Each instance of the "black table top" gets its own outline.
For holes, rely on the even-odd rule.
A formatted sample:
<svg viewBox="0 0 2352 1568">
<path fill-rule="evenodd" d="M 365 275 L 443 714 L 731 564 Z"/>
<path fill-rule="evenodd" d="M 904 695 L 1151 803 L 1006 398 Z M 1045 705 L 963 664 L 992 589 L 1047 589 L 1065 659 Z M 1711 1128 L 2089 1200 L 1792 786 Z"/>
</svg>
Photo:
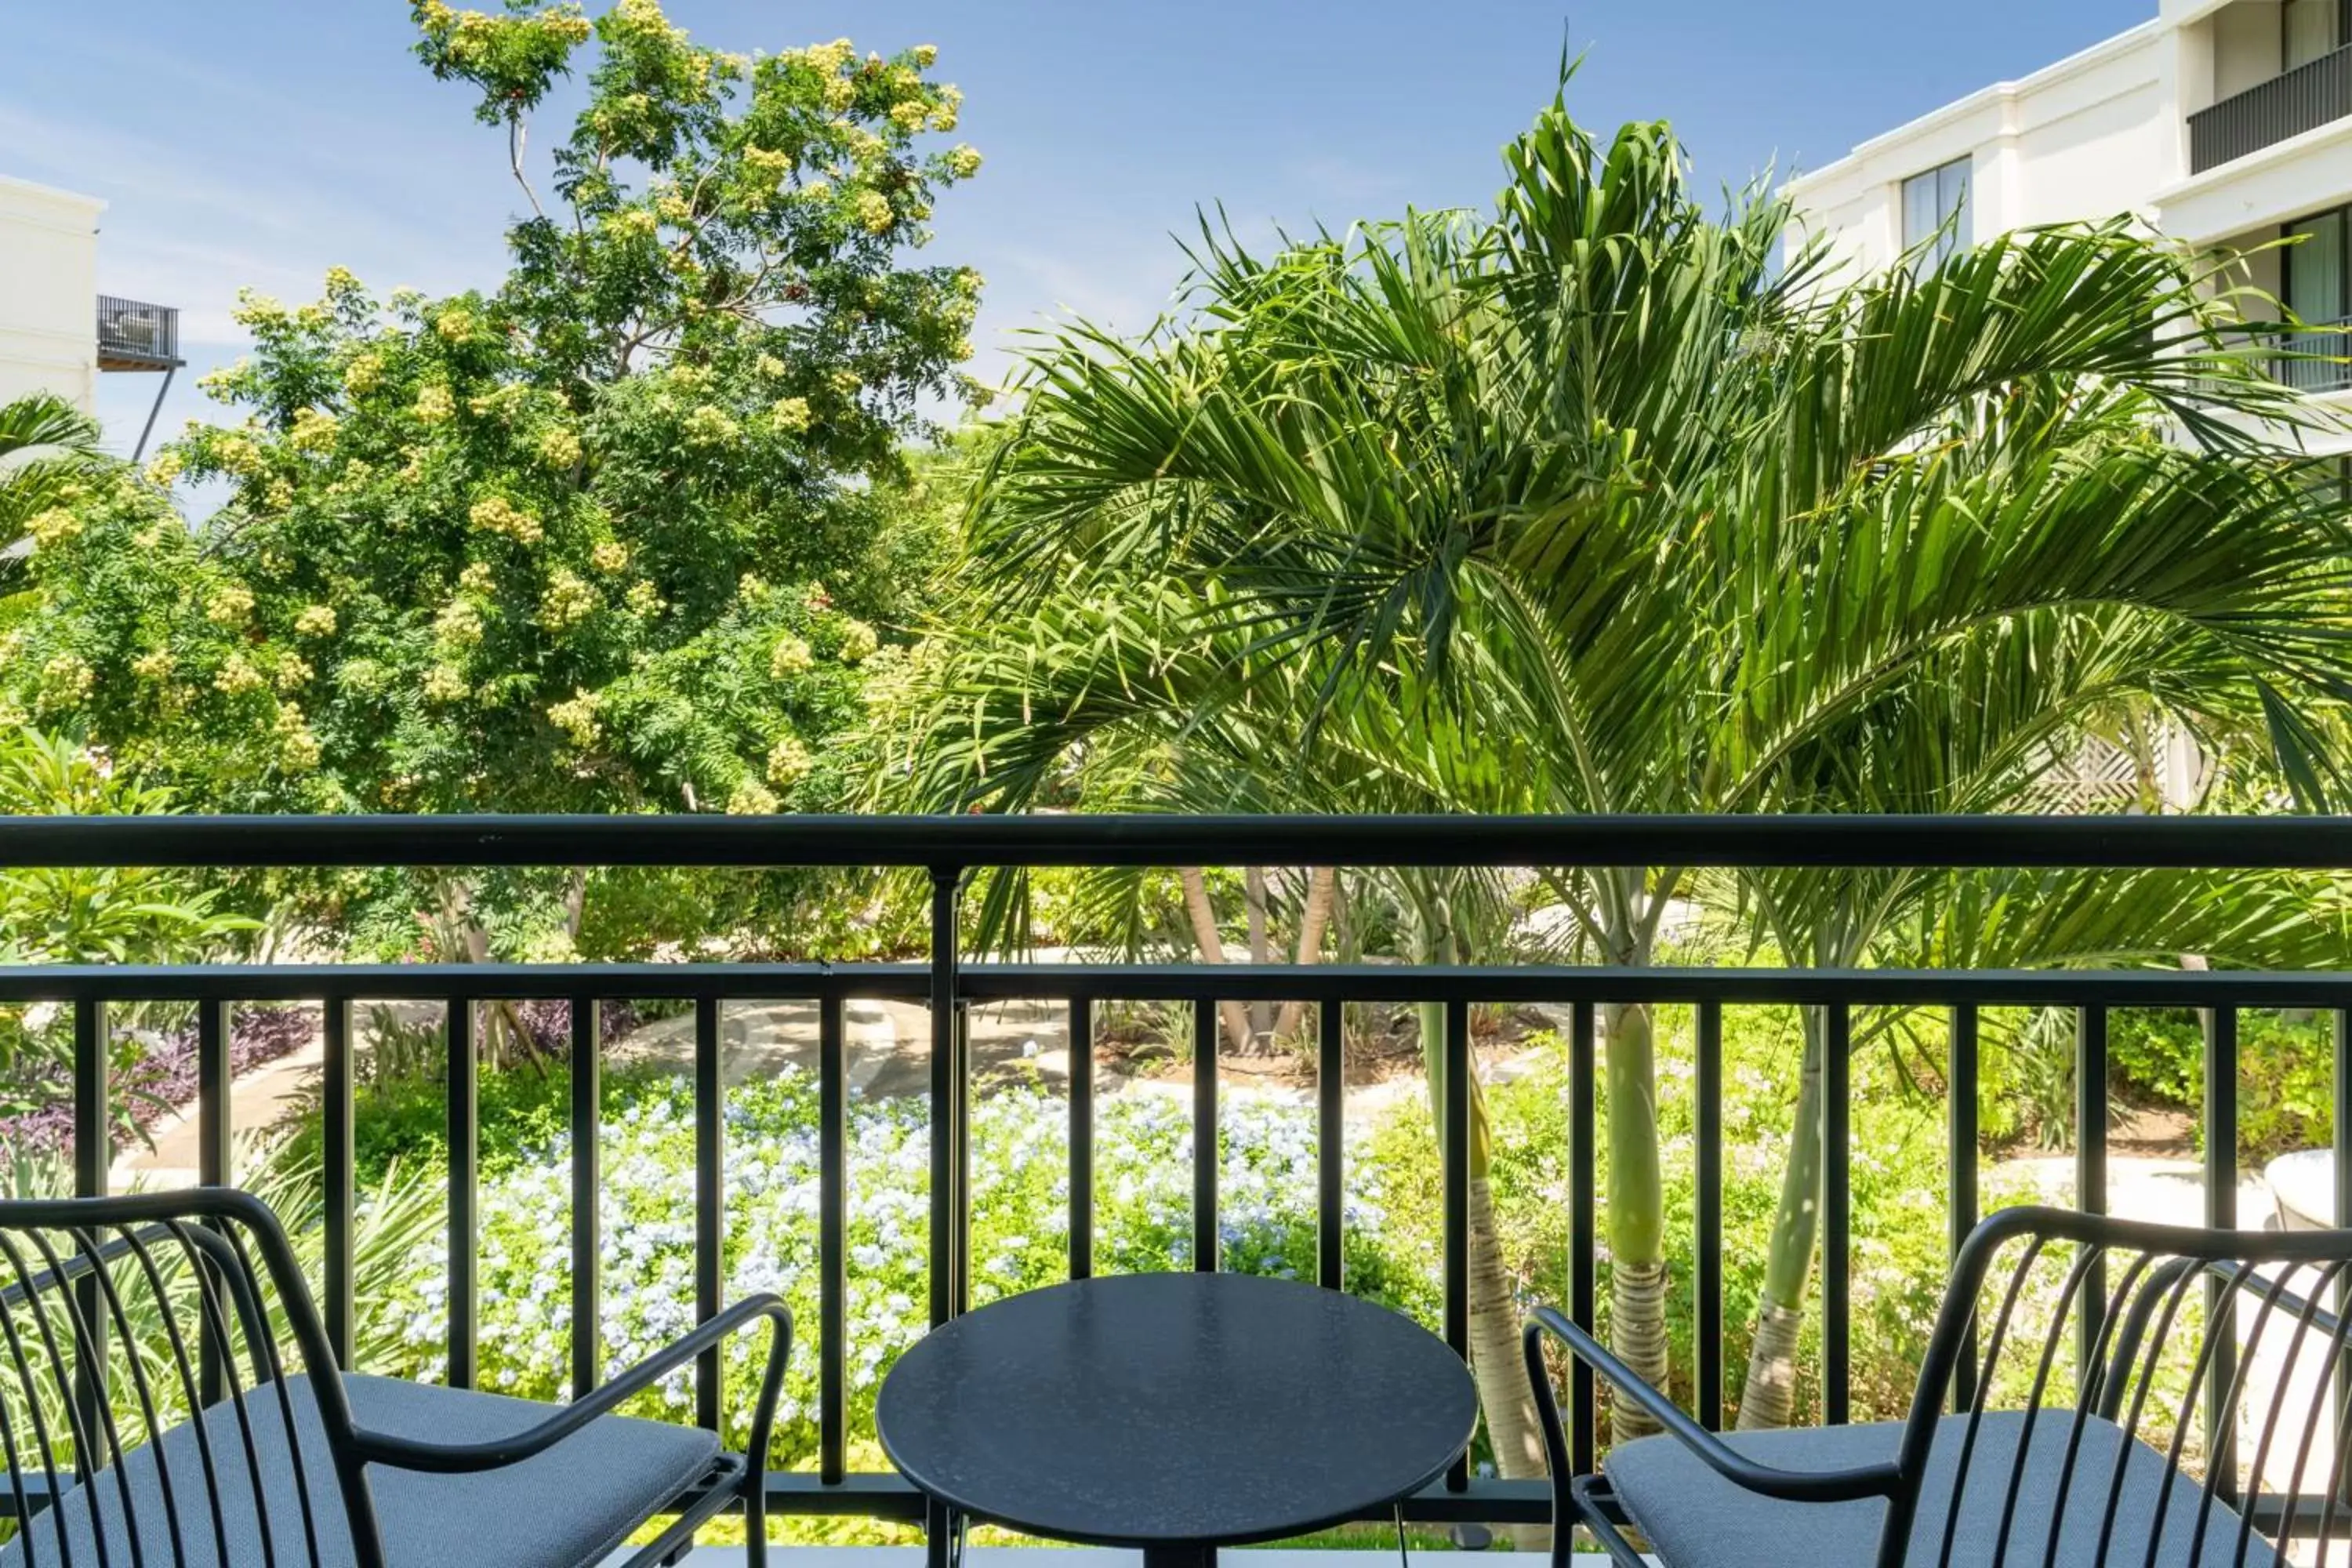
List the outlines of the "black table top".
<svg viewBox="0 0 2352 1568">
<path fill-rule="evenodd" d="M 1475 1391 L 1463 1362 L 1426 1330 L 1388 1309 L 1303 1283 L 1235 1275 L 1169 1273 L 1097 1279 L 1026 1292 L 976 1310 L 930 1334 L 899 1359 L 877 1395 L 877 1424 L 884 1450 L 913 1485 L 953 1507 L 1030 1533 L 1100 1545 L 1243 1544 L 1307 1532 L 1384 1504 L 1434 1480 L 1470 1441 L 1476 1415 Z"/>
</svg>

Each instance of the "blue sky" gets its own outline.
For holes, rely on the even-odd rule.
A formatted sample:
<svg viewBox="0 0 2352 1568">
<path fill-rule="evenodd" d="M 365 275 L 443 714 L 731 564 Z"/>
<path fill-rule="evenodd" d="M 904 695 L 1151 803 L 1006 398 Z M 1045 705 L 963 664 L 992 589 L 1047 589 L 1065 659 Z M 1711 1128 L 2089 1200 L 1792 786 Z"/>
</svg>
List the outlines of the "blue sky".
<svg viewBox="0 0 2352 1568">
<path fill-rule="evenodd" d="M 1181 269 L 1173 241 L 1199 205 L 1222 203 L 1245 235 L 1424 206 L 1485 204 L 1498 184 L 1497 150 L 1549 97 L 1563 42 L 1585 58 L 1570 102 L 1590 124 L 1662 116 L 1675 123 L 1707 185 L 1830 162 L 1855 142 L 1960 94 L 2053 60 L 2151 16 L 2156 0 L 1981 0 L 1958 6 L 1904 0 L 669 0 L 669 14 L 703 41 L 737 50 L 776 49 L 846 35 L 863 49 L 938 44 L 940 75 L 968 94 L 962 128 L 988 165 L 940 205 L 933 257 L 980 268 L 990 285 L 979 332 L 982 374 L 1001 368 L 1007 332 L 1069 310 L 1133 328 L 1150 321 Z M 192 378 L 239 350 L 228 312 L 240 284 L 292 300 L 311 298 L 327 266 L 346 265 L 380 290 L 403 283 L 437 292 L 497 281 L 503 227 L 519 203 L 498 132 L 474 123 L 464 89 L 435 82 L 405 53 L 412 33 L 403 0 L 20 0 L 0 55 L 0 172 L 104 197 L 100 289 L 181 307 L 191 366 L 173 390 L 159 432 L 210 411 Z M 107 376 L 100 410 L 126 449 L 155 389 L 151 377 Z M 559 100 L 541 118 L 541 140 L 552 141 L 569 117 Z"/>
</svg>

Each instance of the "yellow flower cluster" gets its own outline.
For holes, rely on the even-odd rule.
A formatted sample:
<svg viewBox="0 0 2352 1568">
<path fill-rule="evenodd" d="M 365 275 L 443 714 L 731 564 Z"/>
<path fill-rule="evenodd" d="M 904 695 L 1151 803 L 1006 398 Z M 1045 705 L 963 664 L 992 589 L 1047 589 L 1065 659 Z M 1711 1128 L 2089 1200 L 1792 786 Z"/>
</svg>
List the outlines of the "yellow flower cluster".
<svg viewBox="0 0 2352 1568">
<path fill-rule="evenodd" d="M 835 74 L 827 79 L 823 89 L 823 101 L 825 108 L 835 113 L 845 112 L 852 107 L 856 97 L 856 83 L 851 78 Z"/>
<path fill-rule="evenodd" d="M 166 450 L 147 465 L 146 476 L 150 482 L 161 488 L 170 488 L 184 470 L 184 460 L 178 452 Z"/>
<path fill-rule="evenodd" d="M 442 424 L 454 417 L 456 408 L 454 395 L 446 385 L 436 383 L 428 384 L 420 389 L 414 405 L 415 416 L 421 422 L 427 425 Z"/>
<path fill-rule="evenodd" d="M 799 637 L 787 633 L 779 638 L 772 651 L 769 668 L 772 678 L 781 680 L 812 668 L 815 661 L 810 644 Z"/>
<path fill-rule="evenodd" d="M 954 86 L 940 88 L 939 101 L 931 115 L 932 130 L 942 132 L 951 132 L 957 127 L 962 95 Z"/>
<path fill-rule="evenodd" d="M 627 546 L 616 541 L 603 541 L 593 546 L 590 553 L 591 563 L 596 571 L 609 574 L 616 574 L 625 570 L 630 563 L 630 554 Z"/>
<path fill-rule="evenodd" d="M 506 422 L 521 411 L 531 396 L 530 389 L 520 384 L 509 384 L 468 398 L 468 410 L 477 416 Z"/>
<path fill-rule="evenodd" d="M 433 325 L 437 335 L 446 342 L 454 343 L 462 342 L 472 335 L 477 326 L 477 319 L 471 311 L 460 307 L 450 307 L 440 312 Z"/>
<path fill-rule="evenodd" d="M 640 579 L 631 584 L 625 597 L 625 603 L 631 613 L 641 617 L 650 617 L 659 613 L 664 605 L 654 584 L 650 581 Z"/>
<path fill-rule="evenodd" d="M 583 619 L 596 608 L 598 601 L 594 589 L 588 582 L 568 568 L 559 568 L 551 574 L 549 584 L 542 595 L 538 617 L 541 625 L 551 632 L 562 632 Z"/>
<path fill-rule="evenodd" d="M 929 44 L 916 45 L 910 52 L 917 68 L 929 70 L 936 62 L 939 52 L 937 46 Z"/>
<path fill-rule="evenodd" d="M 652 237 L 658 230 L 658 221 L 651 210 L 638 207 L 631 207 L 612 215 L 603 220 L 602 226 L 624 239 Z"/>
<path fill-rule="evenodd" d="M 859 191 L 853 202 L 853 216 L 869 233 L 879 234 L 887 232 L 896 220 L 897 216 L 887 198 L 879 192 L 869 189 Z"/>
<path fill-rule="evenodd" d="M 133 659 L 131 665 L 131 671 L 142 679 L 156 681 L 167 679 L 176 667 L 176 657 L 168 649 L 156 649 Z"/>
<path fill-rule="evenodd" d="M 719 446 L 734 439 L 739 435 L 739 427 L 735 420 L 723 410 L 712 405 L 701 405 L 690 411 L 682 422 L 682 432 L 688 444 L 698 446 Z"/>
<path fill-rule="evenodd" d="M 324 291 L 331 296 L 352 294 L 361 291 L 362 287 L 360 279 L 349 268 L 335 264 L 327 269 L 324 279 Z"/>
<path fill-rule="evenodd" d="M 450 647 L 464 647 L 480 642 L 485 626 L 479 606 L 467 598 L 455 598 L 446 603 L 436 616 L 434 626 L 436 641 Z"/>
<path fill-rule="evenodd" d="M 925 123 L 928 114 L 927 107 L 920 98 L 908 98 L 894 105 L 889 115 L 890 121 L 901 130 L 909 133 L 919 132 Z"/>
<path fill-rule="evenodd" d="M 982 155 L 969 144 L 959 144 L 945 154 L 945 162 L 950 174 L 959 179 L 967 179 L 977 174 L 983 163 Z"/>
<path fill-rule="evenodd" d="M 656 203 L 655 210 L 662 221 L 677 226 L 685 226 L 691 224 L 695 216 L 693 206 L 688 200 L 674 193 L 662 195 Z"/>
<path fill-rule="evenodd" d="M 345 367 L 342 381 L 345 390 L 355 396 L 364 396 L 381 384 L 384 364 L 381 356 L 373 353 L 363 353 L 353 357 Z"/>
<path fill-rule="evenodd" d="M 475 529 L 509 537 L 524 545 L 536 544 L 544 537 L 544 531 L 540 520 L 531 512 L 517 507 L 504 498 L 494 496 L 477 502 L 469 510 L 469 521 Z"/>
<path fill-rule="evenodd" d="M 324 604 L 314 604 L 306 606 L 298 613 L 293 623 L 296 632 L 303 637 L 321 637 L 332 635 L 337 627 L 337 615 L 332 607 Z"/>
<path fill-rule="evenodd" d="M 742 160 L 745 169 L 758 182 L 766 184 L 780 184 L 791 173 L 794 160 L 791 154 L 783 151 L 761 147 L 750 147 L 743 152 Z"/>
<path fill-rule="evenodd" d="M 494 574 L 488 563 L 477 562 L 467 564 L 459 574 L 457 585 L 461 592 L 471 595 L 488 595 L 494 586 Z"/>
<path fill-rule="evenodd" d="M 331 450 L 339 422 L 333 415 L 314 408 L 304 408 L 296 414 L 288 437 L 289 442 L 296 450 L 311 453 L 324 453 Z"/>
<path fill-rule="evenodd" d="M 228 472 L 248 478 L 258 472 L 262 466 L 262 457 L 257 446 L 248 437 L 239 434 L 227 434 L 218 438 L 214 447 L 214 454 L 220 466 Z"/>
<path fill-rule="evenodd" d="M 879 647 L 878 635 L 871 625 L 853 619 L 847 622 L 843 630 L 839 657 L 845 664 L 858 664 L 873 655 Z"/>
<path fill-rule="evenodd" d="M 267 509 L 273 511 L 284 511 L 290 508 L 294 499 L 292 487 L 289 481 L 281 477 L 271 479 L 264 492 L 264 503 Z"/>
<path fill-rule="evenodd" d="M 256 599 L 250 590 L 239 584 L 228 584 L 216 589 L 208 599 L 205 611 L 207 620 L 225 627 L 242 626 L 251 615 Z"/>
<path fill-rule="evenodd" d="M 274 721 L 281 760 L 292 771 L 307 771 L 316 768 L 321 760 L 322 749 L 316 736 L 308 727 L 301 708 L 290 703 L 280 704 Z"/>
<path fill-rule="evenodd" d="M 215 689 L 226 695 L 236 696 L 259 689 L 265 683 L 260 672 L 240 654 L 232 653 L 223 663 L 212 682 Z"/>
<path fill-rule="evenodd" d="M 273 683 L 280 692 L 294 690 L 308 683 L 313 675 L 312 667 L 299 656 L 289 651 L 279 654 L 273 673 Z"/>
<path fill-rule="evenodd" d="M 231 313 L 232 320 L 238 324 L 257 330 L 273 326 L 282 326 L 289 319 L 285 307 L 276 299 L 249 289 L 241 289 L 237 295 L 237 302 Z"/>
<path fill-rule="evenodd" d="M 33 516 L 25 525 L 36 546 L 42 549 L 53 548 L 79 535 L 83 530 L 82 521 L 74 513 L 64 508 L 51 508 Z"/>
<path fill-rule="evenodd" d="M 572 699 L 551 705 L 546 710 L 548 720 L 578 748 L 584 750 L 593 745 L 601 736 L 601 726 L 598 717 L 602 699 L 596 694 L 576 689 Z"/>
<path fill-rule="evenodd" d="M 788 736 L 779 741 L 772 750 L 767 760 L 766 775 L 769 781 L 781 788 L 789 788 L 807 773 L 814 765 L 813 754 L 798 739 Z"/>
<path fill-rule="evenodd" d="M 806 398 L 794 396 L 779 399 L 770 409 L 770 417 L 777 427 L 790 433 L 799 433 L 808 429 L 812 422 L 812 411 Z"/>
<path fill-rule="evenodd" d="M 551 468 L 559 469 L 567 468 L 579 462 L 583 454 L 583 447 L 577 435 L 569 429 L 558 426 L 546 431 L 538 441 L 537 451 L 541 461 Z"/>
<path fill-rule="evenodd" d="M 95 672 L 86 661 L 74 654 L 59 654 L 47 660 L 42 668 L 39 700 L 46 709 L 68 706 L 87 699 L 94 685 Z"/>
<path fill-rule="evenodd" d="M 424 694 L 427 700 L 440 705 L 461 701 L 467 694 L 468 688 L 462 673 L 453 666 L 439 663 L 427 671 L 423 686 Z"/>
<path fill-rule="evenodd" d="M 726 809 L 730 815 L 749 816 L 768 815 L 775 812 L 778 805 L 777 796 L 756 781 L 747 778 L 736 786 L 728 800 Z"/>
</svg>

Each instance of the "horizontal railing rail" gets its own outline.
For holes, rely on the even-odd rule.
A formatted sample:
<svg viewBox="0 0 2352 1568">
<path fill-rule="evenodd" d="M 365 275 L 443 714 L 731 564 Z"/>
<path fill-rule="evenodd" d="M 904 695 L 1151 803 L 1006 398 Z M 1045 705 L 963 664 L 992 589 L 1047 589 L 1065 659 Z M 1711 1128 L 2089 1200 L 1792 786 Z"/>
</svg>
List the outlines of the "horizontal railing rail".
<svg viewBox="0 0 2352 1568">
<path fill-rule="evenodd" d="M 2190 172 L 2200 174 L 2352 114 L 2352 46 L 2325 54 L 2189 115 Z"/>
<path fill-rule="evenodd" d="M 1549 1004 L 1567 1008 L 1570 1248 L 1566 1311 L 1588 1327 L 1597 1313 L 1595 1101 L 1600 1009 L 1614 1003 L 1691 1007 L 1696 1106 L 1693 1310 L 1696 1415 L 1711 1427 L 1724 1418 L 1723 1020 L 1727 1006 L 1796 1005 L 1822 1010 L 1823 1054 L 1821 1389 L 1827 1420 L 1851 1415 L 1852 1076 L 1857 1009 L 1931 1006 L 1948 1016 L 1949 1244 L 1956 1248 L 1979 1216 L 1979 1017 L 1990 1007 L 2067 1008 L 2074 1014 L 2075 1191 L 2095 1210 L 2107 1186 L 2105 1086 L 2109 1013 L 2126 1007 L 2197 1007 L 2206 1016 L 2201 1121 L 2205 1221 L 2236 1223 L 2238 1022 L 2243 1009 L 2316 1008 L 2334 1020 L 2335 1218 L 2352 1219 L 2352 972 L 1826 970 L 1754 968 L 965 963 L 956 934 L 966 874 L 993 867 L 1057 865 L 2187 867 L 2352 868 L 2352 820 L 2341 818 L 257 818 L 16 819 L 0 823 L 0 865 L 354 866 L 591 865 L 900 867 L 929 875 L 930 948 L 925 963 L 868 963 L 47 965 L 0 966 L 0 1003 L 59 1002 L 73 1012 L 76 1189 L 104 1193 L 110 1171 L 110 1005 L 157 999 L 197 1004 L 198 1179 L 231 1180 L 229 1014 L 235 1004 L 306 999 L 323 1005 L 324 1307 L 331 1342 L 349 1360 L 354 1321 L 356 1008 L 360 1003 L 425 998 L 446 1005 L 449 1381 L 476 1380 L 479 1174 L 476 1003 L 555 998 L 570 1003 L 571 1323 L 601 1321 L 599 1000 L 665 998 L 693 1009 L 695 1310 L 706 1319 L 723 1304 L 728 1145 L 721 1010 L 728 1002 L 813 1001 L 818 1009 L 818 1454 L 814 1475 L 771 1473 L 767 1490 L 777 1510 L 922 1519 L 921 1500 L 895 1477 L 848 1469 L 848 1001 L 898 998 L 929 1005 L 928 1313 L 942 1323 L 970 1304 L 970 1062 L 966 1007 L 1016 999 L 1065 1006 L 1073 1064 L 1092 1061 L 1097 1002 L 1192 1003 L 1192 1262 L 1219 1265 L 1218 1064 L 1217 1003 L 1266 999 L 1316 1008 L 1316 1280 L 1346 1286 L 1342 1006 L 1369 1002 L 1441 1004 L 1442 1333 L 1457 1353 L 1469 1353 L 1470 1008 L 1480 1004 Z M 1549 1495 L 1539 1483 L 1477 1479 L 1461 1463 L 1406 1510 L 1423 1521 L 1542 1521 Z M 1074 1278 L 1094 1271 L 1095 1091 L 1090 1072 L 1073 1070 L 1069 1088 L 1068 1268 Z M 1587 1468 L 1597 1452 L 1598 1403 L 1589 1373 L 1570 1377 L 1571 1458 Z M 589 1387 L 603 1371 L 597 1333 L 572 1336 L 572 1385 Z M 711 1354 L 698 1366 L 697 1418 L 719 1425 L 719 1365 Z"/>
</svg>

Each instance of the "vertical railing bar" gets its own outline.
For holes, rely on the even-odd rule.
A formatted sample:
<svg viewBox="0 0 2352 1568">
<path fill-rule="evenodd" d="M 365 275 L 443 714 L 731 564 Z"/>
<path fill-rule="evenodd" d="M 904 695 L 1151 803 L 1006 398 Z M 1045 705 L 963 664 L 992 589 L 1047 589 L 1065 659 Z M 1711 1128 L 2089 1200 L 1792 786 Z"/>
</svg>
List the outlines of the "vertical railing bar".
<svg viewBox="0 0 2352 1568">
<path fill-rule="evenodd" d="M 2352 1009 L 2338 1009 L 2333 1016 L 2332 1049 L 2332 1224 L 2340 1228 L 2352 1228 Z M 2345 1411 L 2352 1408 L 2352 1357 L 2334 1357 L 2335 1411 L 2339 1423 Z M 2352 1456 L 2336 1455 L 2336 1474 L 2330 1490 L 2333 1498 L 2342 1501 L 2352 1490 Z M 2352 1269 L 2336 1278 L 2332 1308 L 2340 1318 L 2352 1307 Z"/>
<path fill-rule="evenodd" d="M 1824 1312 L 1822 1352 L 1824 1419 L 1829 1426 L 1844 1425 L 1850 1418 L 1851 1389 L 1851 1009 L 1841 1002 L 1825 1005 L 1822 1125 L 1822 1288 Z"/>
<path fill-rule="evenodd" d="M 575 994 L 570 999 L 571 1043 L 570 1120 L 572 1194 L 571 1240 L 572 1290 L 571 1357 L 572 1397 L 580 1398 L 597 1385 L 601 1361 L 601 1060 L 598 998 Z"/>
<path fill-rule="evenodd" d="M 1570 1209 L 1571 1213 L 1570 1312 L 1571 1321 L 1589 1331 L 1597 1325 L 1597 1302 L 1595 1096 L 1597 1008 L 1590 1001 L 1573 1004 L 1570 1047 Z M 1570 1369 L 1571 1462 L 1577 1475 L 1592 1473 L 1597 1442 L 1596 1392 L 1592 1371 L 1579 1359 Z"/>
<path fill-rule="evenodd" d="M 1444 1331 L 1448 1345 L 1467 1362 L 1470 1353 L 1469 1250 L 1470 1185 L 1473 1174 L 1473 1086 L 1469 1002 L 1458 994 L 1444 1002 L 1441 1047 L 1444 1208 L 1443 1253 Z M 1465 1454 L 1450 1466 L 1445 1482 L 1450 1490 L 1466 1490 L 1469 1464 Z"/>
<path fill-rule="evenodd" d="M 1092 998 L 1078 995 L 1069 1002 L 1068 1076 L 1070 1099 L 1068 1224 L 1069 1275 L 1074 1281 L 1093 1276 L 1095 1127 L 1095 1066 Z"/>
<path fill-rule="evenodd" d="M 232 1004 L 225 1001 L 200 1002 L 197 1012 L 198 1131 L 198 1181 L 207 1187 L 231 1184 L 234 1133 L 230 1106 Z M 209 1335 L 197 1334 L 199 1400 L 207 1408 L 224 1397 L 226 1391 L 218 1343 Z"/>
<path fill-rule="evenodd" d="M 954 1310 L 959 1316 L 971 1309 L 971 1250 L 973 1184 L 971 1130 L 972 1126 L 972 1087 L 971 1052 L 971 1004 L 960 1000 L 956 1008 L 954 1043 L 954 1104 L 953 1134 L 955 1142 L 954 1217 Z"/>
<path fill-rule="evenodd" d="M 2075 1192 L 2078 1209 L 2086 1214 L 2102 1215 L 2107 1213 L 2107 1139 L 2108 1013 L 2101 1005 L 2079 1008 L 2076 1023 L 2075 1106 Z M 2106 1292 L 2104 1256 L 2093 1257 L 2081 1286 L 2082 1310 L 2077 1317 L 2077 1377 L 2089 1377 L 2096 1352 Z"/>
<path fill-rule="evenodd" d="M 1219 1264 L 1218 1185 L 1220 1148 L 1218 1108 L 1218 1018 L 1215 1002 L 1204 998 L 1193 1005 L 1193 1164 L 1192 1262 L 1195 1271 L 1215 1272 Z"/>
<path fill-rule="evenodd" d="M 331 1350 L 341 1368 L 352 1371 L 354 1309 L 353 1237 L 355 1218 L 354 1078 L 352 1056 L 352 1001 L 346 995 L 330 995 L 323 1000 L 322 1179 L 325 1191 L 323 1294 L 326 1300 L 326 1328 Z"/>
<path fill-rule="evenodd" d="M 930 1321 L 935 1328 L 954 1316 L 957 1161 L 955 1071 L 957 1064 L 958 912 L 960 869 L 936 867 L 931 870 L 930 942 L 930 1193 L 928 1269 Z M 929 1542 L 935 1562 L 945 1563 L 945 1540 Z"/>
<path fill-rule="evenodd" d="M 1345 1286 L 1344 1191 L 1345 1129 L 1344 1000 L 1335 996 L 1324 998 L 1319 1010 L 1318 1047 L 1318 1280 L 1325 1289 L 1340 1289 Z"/>
<path fill-rule="evenodd" d="M 75 997 L 73 1009 L 74 1148 L 74 1190 L 78 1197 L 108 1196 L 110 1159 L 110 1075 L 106 1003 L 99 994 L 90 991 Z M 86 1352 L 75 1356 L 73 1391 L 84 1433 L 99 1432 L 109 1406 L 108 1354 L 100 1289 L 95 1279 L 87 1277 L 76 1284 L 77 1310 L 91 1328 Z M 93 1456 L 76 1453 L 76 1465 L 86 1468 L 94 1465 Z"/>
<path fill-rule="evenodd" d="M 819 1472 L 822 1485 L 839 1485 L 846 1475 L 846 1127 L 847 1070 L 843 999 L 835 994 L 820 1000 L 819 1120 L 820 1189 L 820 1310 Z"/>
<path fill-rule="evenodd" d="M 447 1196 L 447 1363 L 450 1386 L 472 1388 L 478 1378 L 478 1059 L 475 1026 L 475 1002 L 469 998 L 453 998 L 446 1004 Z"/>
<path fill-rule="evenodd" d="M 695 1100 L 695 1280 L 697 1321 L 708 1321 L 724 1307 L 725 1179 L 724 1064 L 722 1046 L 723 1001 L 705 995 L 695 1002 L 694 1097 Z M 719 1350 L 715 1346 L 698 1357 L 696 1385 L 698 1426 L 713 1432 L 721 1430 L 724 1404 L 724 1371 Z"/>
<path fill-rule="evenodd" d="M 1710 1002 L 1698 1005 L 1696 1020 L 1695 1105 L 1696 1126 L 1694 1300 L 1696 1414 L 1703 1426 L 1711 1432 L 1721 1427 L 1724 1367 L 1722 1339 L 1722 1134 L 1721 1013 L 1719 1005 Z"/>
<path fill-rule="evenodd" d="M 2238 1015 L 2234 1005 L 2209 1010 L 2205 1025 L 2204 1073 L 2205 1205 L 2208 1228 L 2234 1229 L 2237 1223 L 2237 1132 Z M 2216 1496 L 2234 1505 L 2237 1494 L 2235 1431 L 2229 1418 L 2229 1390 L 2235 1374 L 2234 1299 L 2222 1280 L 2206 1280 L 2207 1331 L 2213 1351 L 2208 1361 L 2205 1395 L 2208 1459 Z"/>
<path fill-rule="evenodd" d="M 1947 1106 L 1949 1251 L 1955 1259 L 1977 1223 L 1979 1205 L 1979 1016 L 1975 1004 L 1954 1005 L 1949 1020 Z M 1972 1321 L 1965 1331 L 1953 1372 L 1951 1399 L 1954 1411 L 1966 1411 L 1974 1402 L 1977 1357 L 1976 1329 Z"/>
</svg>

